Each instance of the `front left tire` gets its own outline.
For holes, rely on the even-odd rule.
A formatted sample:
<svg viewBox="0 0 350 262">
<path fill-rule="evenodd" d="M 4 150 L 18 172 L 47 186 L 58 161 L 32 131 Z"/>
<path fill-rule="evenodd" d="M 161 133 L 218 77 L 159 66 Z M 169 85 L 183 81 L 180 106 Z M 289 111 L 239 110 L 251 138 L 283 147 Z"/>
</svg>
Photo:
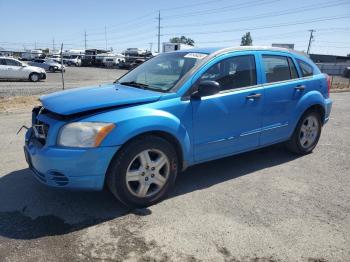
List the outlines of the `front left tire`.
<svg viewBox="0 0 350 262">
<path fill-rule="evenodd" d="M 173 186 L 175 182 L 178 170 L 178 160 L 176 152 L 173 146 L 166 140 L 160 137 L 150 135 L 137 138 L 133 140 L 120 150 L 111 162 L 106 175 L 106 182 L 108 187 L 115 197 L 117 197 L 121 202 L 130 207 L 136 208 L 150 206 L 160 201 L 165 198 L 167 194 Z"/>
</svg>

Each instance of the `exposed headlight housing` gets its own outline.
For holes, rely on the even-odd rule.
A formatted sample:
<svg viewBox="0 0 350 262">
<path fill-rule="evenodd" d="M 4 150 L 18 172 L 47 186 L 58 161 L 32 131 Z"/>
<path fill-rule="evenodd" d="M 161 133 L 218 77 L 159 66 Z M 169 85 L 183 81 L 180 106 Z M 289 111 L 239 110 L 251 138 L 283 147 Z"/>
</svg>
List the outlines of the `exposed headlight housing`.
<svg viewBox="0 0 350 262">
<path fill-rule="evenodd" d="M 98 147 L 106 136 L 115 128 L 115 124 L 111 123 L 95 122 L 75 122 L 64 125 L 61 129 L 59 133 L 57 142 L 59 146 L 72 147 L 87 148 L 94 147 Z"/>
</svg>

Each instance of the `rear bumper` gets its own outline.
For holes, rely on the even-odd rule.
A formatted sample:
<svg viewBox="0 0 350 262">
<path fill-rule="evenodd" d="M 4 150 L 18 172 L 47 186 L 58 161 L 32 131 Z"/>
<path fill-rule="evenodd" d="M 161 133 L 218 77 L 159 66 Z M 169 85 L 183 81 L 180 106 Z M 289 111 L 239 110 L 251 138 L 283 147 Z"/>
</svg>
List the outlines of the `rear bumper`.
<svg viewBox="0 0 350 262">
<path fill-rule="evenodd" d="M 30 140 L 25 143 L 24 150 L 26 160 L 30 168 L 33 172 L 38 181 L 49 186 L 62 188 L 82 190 L 102 190 L 104 183 L 106 171 L 112 158 L 119 147 L 104 147 L 84 149 L 53 147 L 41 147 L 33 141 Z"/>
<path fill-rule="evenodd" d="M 330 98 L 326 98 L 328 99 L 325 99 L 325 115 L 323 123 L 324 122 L 325 125 L 328 122 L 330 115 L 332 107 L 333 102 Z"/>
</svg>

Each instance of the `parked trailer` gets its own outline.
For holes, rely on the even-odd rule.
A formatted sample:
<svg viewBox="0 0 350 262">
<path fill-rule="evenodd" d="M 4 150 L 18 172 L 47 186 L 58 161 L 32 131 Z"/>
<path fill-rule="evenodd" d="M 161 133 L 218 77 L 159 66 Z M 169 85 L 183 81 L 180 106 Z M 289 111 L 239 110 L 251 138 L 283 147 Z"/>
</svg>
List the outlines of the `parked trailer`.
<svg viewBox="0 0 350 262">
<path fill-rule="evenodd" d="M 110 53 L 110 51 L 99 49 L 89 49 L 85 50 L 85 53 L 82 59 L 81 64 L 83 66 L 94 66 L 98 65 L 98 62 L 96 62 L 96 56 L 100 54 L 105 54 Z"/>
<path fill-rule="evenodd" d="M 173 51 L 189 49 L 193 48 L 194 47 L 186 44 L 178 43 L 163 42 L 163 47 L 162 51 L 165 52 L 169 52 Z"/>
</svg>

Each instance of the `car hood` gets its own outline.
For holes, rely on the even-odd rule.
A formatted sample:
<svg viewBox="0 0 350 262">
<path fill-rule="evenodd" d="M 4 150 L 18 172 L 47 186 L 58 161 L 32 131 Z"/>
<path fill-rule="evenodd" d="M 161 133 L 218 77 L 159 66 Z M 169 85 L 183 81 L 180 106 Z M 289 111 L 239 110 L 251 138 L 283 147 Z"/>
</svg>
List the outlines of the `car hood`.
<svg viewBox="0 0 350 262">
<path fill-rule="evenodd" d="M 161 93 L 118 84 L 106 84 L 106 85 L 87 87 L 71 89 L 42 96 L 40 99 L 44 108 L 54 113 L 66 116 L 79 113 L 101 109 L 129 105 L 133 104 L 153 102 L 159 100 Z"/>
</svg>

